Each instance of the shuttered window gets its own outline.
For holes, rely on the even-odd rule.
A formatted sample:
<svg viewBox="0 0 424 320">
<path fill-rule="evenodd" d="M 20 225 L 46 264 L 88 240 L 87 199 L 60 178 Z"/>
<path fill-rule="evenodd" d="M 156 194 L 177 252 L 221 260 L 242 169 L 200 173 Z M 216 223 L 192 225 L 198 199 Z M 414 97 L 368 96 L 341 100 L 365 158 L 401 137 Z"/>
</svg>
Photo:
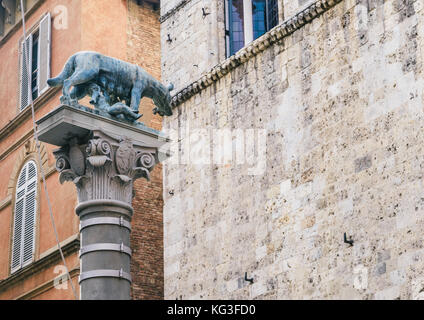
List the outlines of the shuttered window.
<svg viewBox="0 0 424 320">
<path fill-rule="evenodd" d="M 36 213 L 37 203 L 37 183 L 38 179 L 36 162 L 32 161 L 28 161 L 22 169 L 18 177 L 16 189 L 12 246 L 12 252 L 11 271 L 12 273 L 29 264 L 33 261 L 34 256 L 35 242 Z"/>
<path fill-rule="evenodd" d="M 27 107 L 30 103 L 30 93 L 32 96 L 33 100 L 40 96 L 48 89 L 47 80 L 50 76 L 50 54 L 51 20 L 49 12 L 42 19 L 39 24 L 27 37 L 26 41 L 22 41 L 20 45 L 20 109 L 21 111 Z"/>
</svg>

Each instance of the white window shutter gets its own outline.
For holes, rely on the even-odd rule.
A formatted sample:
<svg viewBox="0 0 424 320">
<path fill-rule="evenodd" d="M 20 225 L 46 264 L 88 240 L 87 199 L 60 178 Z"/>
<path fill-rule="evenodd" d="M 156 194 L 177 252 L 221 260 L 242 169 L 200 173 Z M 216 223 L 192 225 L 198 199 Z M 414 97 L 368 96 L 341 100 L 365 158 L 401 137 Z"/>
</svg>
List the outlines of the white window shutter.
<svg viewBox="0 0 424 320">
<path fill-rule="evenodd" d="M 29 89 L 30 81 L 30 75 L 27 68 L 31 68 L 32 46 L 32 36 L 28 36 L 26 42 L 27 46 L 23 40 L 21 44 L 20 71 L 20 109 L 21 111 L 29 105 L 30 99 L 30 93 Z M 30 52 L 27 54 L 27 50 Z"/>
<path fill-rule="evenodd" d="M 23 238 L 23 260 L 22 262 L 23 266 L 27 265 L 33 261 L 33 257 L 35 245 L 35 229 L 36 207 L 37 176 L 37 171 L 35 162 L 31 161 L 27 165 L 27 177 L 25 197 L 24 223 Z"/>
<path fill-rule="evenodd" d="M 38 88 L 39 96 L 45 92 L 49 87 L 47 83 L 48 78 L 50 78 L 50 55 L 51 45 L 50 47 L 51 39 L 51 17 L 49 12 L 45 17 L 41 20 L 39 28 L 39 61 Z"/>
<path fill-rule="evenodd" d="M 12 252 L 11 271 L 13 272 L 18 269 L 22 266 L 21 261 L 21 251 L 22 229 L 23 222 L 24 204 L 24 199 L 22 198 L 16 201 L 14 217 L 13 239 L 12 246 Z"/>
<path fill-rule="evenodd" d="M 13 272 L 29 264 L 33 261 L 35 245 L 36 207 L 37 209 L 37 168 L 34 161 L 28 161 L 22 169 L 18 179 L 16 193 L 13 234 L 11 270 Z"/>
<path fill-rule="evenodd" d="M 27 166 L 25 165 L 22 170 L 20 175 L 19 175 L 17 187 L 19 189 L 21 189 L 25 183 L 26 179 L 26 174 Z"/>
<path fill-rule="evenodd" d="M 21 259 L 21 252 L 22 232 L 24 212 L 25 185 L 27 173 L 27 164 L 22 169 L 19 175 L 16 190 L 15 208 L 14 217 L 13 237 L 12 244 L 12 255 L 11 268 L 12 272 L 18 269 L 22 266 Z"/>
</svg>

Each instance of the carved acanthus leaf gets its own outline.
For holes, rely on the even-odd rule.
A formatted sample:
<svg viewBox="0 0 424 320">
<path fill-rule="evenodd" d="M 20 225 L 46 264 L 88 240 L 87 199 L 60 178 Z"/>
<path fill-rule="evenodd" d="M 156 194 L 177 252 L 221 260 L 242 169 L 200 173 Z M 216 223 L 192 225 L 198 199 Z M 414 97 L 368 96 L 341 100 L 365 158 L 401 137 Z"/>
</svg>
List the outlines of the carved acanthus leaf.
<svg viewBox="0 0 424 320">
<path fill-rule="evenodd" d="M 66 181 L 73 181 L 78 177 L 75 173 L 75 172 L 69 169 L 65 169 L 60 172 L 59 178 L 59 182 L 62 184 Z"/>
<path fill-rule="evenodd" d="M 135 179 L 137 179 L 143 177 L 150 181 L 150 173 L 148 169 L 141 167 L 137 167 L 132 169 L 133 173 L 134 180 Z"/>
<path fill-rule="evenodd" d="M 91 156 L 87 158 L 87 159 L 92 166 L 95 167 L 100 167 L 104 165 L 106 164 L 104 163 L 109 163 L 113 161 L 108 157 L 103 155 L 104 156 Z"/>
<path fill-rule="evenodd" d="M 90 179 L 89 177 L 84 175 L 85 176 L 80 176 L 76 177 L 73 181 L 76 185 L 78 185 L 82 183 L 82 181 Z"/>
<path fill-rule="evenodd" d="M 125 175 L 116 175 L 112 178 L 114 178 L 118 180 L 123 184 L 126 184 L 132 181 L 133 180 L 129 177 Z"/>
</svg>

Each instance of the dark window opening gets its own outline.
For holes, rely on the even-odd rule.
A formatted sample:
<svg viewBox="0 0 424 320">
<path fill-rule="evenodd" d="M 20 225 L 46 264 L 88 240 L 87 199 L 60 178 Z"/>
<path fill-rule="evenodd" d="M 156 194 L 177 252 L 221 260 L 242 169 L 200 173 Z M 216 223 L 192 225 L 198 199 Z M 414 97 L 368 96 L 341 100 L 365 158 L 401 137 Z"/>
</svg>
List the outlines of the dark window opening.
<svg viewBox="0 0 424 320">
<path fill-rule="evenodd" d="M 38 96 L 38 71 L 39 67 L 38 64 L 39 36 L 38 31 L 32 35 L 32 57 L 31 62 L 32 60 L 31 71 L 31 85 L 32 99 L 35 100 Z"/>
<path fill-rule="evenodd" d="M 276 0 L 268 0 L 267 3 L 267 16 L 268 30 L 270 30 L 276 26 L 278 25 L 278 1 Z"/>
<path fill-rule="evenodd" d="M 229 11 L 230 43 L 230 54 L 232 55 L 244 47 L 244 19 L 243 4 L 243 0 L 230 0 L 229 8 L 230 12 Z"/>
<path fill-rule="evenodd" d="M 278 0 L 249 0 L 248 3 L 253 7 L 250 14 L 250 8 L 245 12 L 243 4 L 247 4 L 247 0 L 227 0 L 226 5 L 226 45 L 227 55 L 229 56 L 233 55 L 248 43 L 258 38 L 274 27 L 278 24 Z M 245 28 L 251 28 L 254 30 L 248 30 Z"/>
<path fill-rule="evenodd" d="M 266 0 L 253 0 L 252 3 L 252 8 L 253 30 L 253 39 L 256 39 L 262 35 L 267 31 L 266 18 Z"/>
</svg>

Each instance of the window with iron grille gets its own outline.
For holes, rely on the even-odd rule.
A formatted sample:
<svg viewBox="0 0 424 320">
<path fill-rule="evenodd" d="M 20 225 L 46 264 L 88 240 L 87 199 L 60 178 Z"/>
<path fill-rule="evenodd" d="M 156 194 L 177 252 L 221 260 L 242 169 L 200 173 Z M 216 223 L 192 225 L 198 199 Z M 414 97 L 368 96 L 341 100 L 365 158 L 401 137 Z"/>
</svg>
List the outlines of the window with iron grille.
<svg viewBox="0 0 424 320">
<path fill-rule="evenodd" d="M 16 189 L 13 228 L 12 248 L 11 267 L 11 272 L 14 272 L 33 262 L 34 257 L 35 241 L 36 216 L 37 200 L 37 188 L 38 180 L 37 167 L 35 162 L 30 159 L 23 167 L 18 177 Z"/>
<path fill-rule="evenodd" d="M 48 89 L 47 80 L 50 76 L 50 44 L 51 22 L 50 14 L 46 14 L 42 19 L 37 27 L 33 29 L 27 37 L 25 41 L 21 41 L 20 46 L 20 103 L 19 107 L 20 111 L 24 110 L 30 103 L 30 93 L 33 100 L 40 96 Z M 30 72 L 27 71 L 29 67 Z"/>
<path fill-rule="evenodd" d="M 226 16 L 226 47 L 227 57 L 234 54 L 246 45 L 258 38 L 278 24 L 278 0 L 226 0 L 225 4 Z"/>
</svg>

